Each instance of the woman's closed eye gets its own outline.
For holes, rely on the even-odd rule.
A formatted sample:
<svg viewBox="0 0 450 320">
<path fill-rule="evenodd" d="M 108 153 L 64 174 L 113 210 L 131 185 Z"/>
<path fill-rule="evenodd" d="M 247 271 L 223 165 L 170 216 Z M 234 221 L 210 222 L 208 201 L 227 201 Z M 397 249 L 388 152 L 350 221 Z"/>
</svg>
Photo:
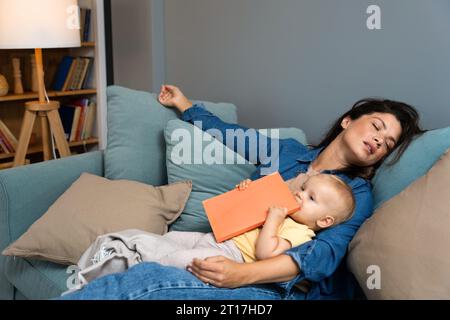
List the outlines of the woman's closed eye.
<svg viewBox="0 0 450 320">
<path fill-rule="evenodd" d="M 387 152 L 389 152 L 393 149 L 392 148 L 387 142 L 385 145 Z"/>
<path fill-rule="evenodd" d="M 377 130 L 375 131 L 380 131 L 380 127 L 374 122 L 372 122 L 373 127 Z"/>
<path fill-rule="evenodd" d="M 395 147 L 395 142 L 393 142 L 390 138 L 386 143 L 387 148 L 389 152 L 393 150 Z"/>
<path fill-rule="evenodd" d="M 384 140 L 386 141 L 384 145 L 387 151 L 388 152 L 392 151 L 393 147 L 394 149 L 394 144 L 392 143 L 387 142 L 391 140 L 385 139 Z M 381 126 L 375 122 L 372 122 L 372 124 L 376 131 L 380 131 L 381 130 Z"/>
</svg>

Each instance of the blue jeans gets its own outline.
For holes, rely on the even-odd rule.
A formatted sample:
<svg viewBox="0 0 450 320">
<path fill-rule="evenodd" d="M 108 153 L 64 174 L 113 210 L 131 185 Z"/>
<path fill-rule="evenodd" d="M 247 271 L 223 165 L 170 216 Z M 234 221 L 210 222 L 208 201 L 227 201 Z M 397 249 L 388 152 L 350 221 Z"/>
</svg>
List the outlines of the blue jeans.
<svg viewBox="0 0 450 320">
<path fill-rule="evenodd" d="M 290 300 L 305 299 L 305 295 L 295 288 L 291 293 L 284 292 L 283 289 L 273 285 L 253 285 L 234 289 L 220 288 L 205 284 L 187 271 L 175 267 L 163 266 L 157 263 L 150 262 L 139 264 L 131 268 L 126 272 L 113 274 L 94 280 L 81 290 L 61 297 L 62 300 L 94 300 L 98 299 L 107 300 L 113 299 L 128 300 L 278 300 L 285 299 Z"/>
</svg>

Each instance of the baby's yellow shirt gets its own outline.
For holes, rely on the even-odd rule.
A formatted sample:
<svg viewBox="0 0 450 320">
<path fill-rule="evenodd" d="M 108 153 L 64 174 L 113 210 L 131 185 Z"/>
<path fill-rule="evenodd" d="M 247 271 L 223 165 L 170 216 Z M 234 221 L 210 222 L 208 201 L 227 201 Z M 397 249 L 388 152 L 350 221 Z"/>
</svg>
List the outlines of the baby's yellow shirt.
<svg viewBox="0 0 450 320">
<path fill-rule="evenodd" d="M 285 239 L 291 243 L 292 247 L 295 247 L 301 244 L 311 240 L 315 235 L 314 231 L 305 225 L 295 222 L 292 218 L 287 217 L 283 223 L 279 226 L 278 234 L 281 238 Z M 260 228 L 256 228 L 241 235 L 237 236 L 232 239 L 235 244 L 241 252 L 243 256 L 245 262 L 252 262 L 256 261 L 256 242 L 260 232 Z"/>
</svg>

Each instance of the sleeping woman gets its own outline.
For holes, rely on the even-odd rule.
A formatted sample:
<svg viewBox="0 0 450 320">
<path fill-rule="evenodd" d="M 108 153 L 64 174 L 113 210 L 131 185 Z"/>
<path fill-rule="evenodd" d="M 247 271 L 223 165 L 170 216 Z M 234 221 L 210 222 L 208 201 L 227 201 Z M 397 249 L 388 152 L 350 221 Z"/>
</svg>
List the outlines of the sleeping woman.
<svg viewBox="0 0 450 320">
<path fill-rule="evenodd" d="M 290 249 L 275 257 L 250 263 L 239 263 L 222 256 L 193 260 L 189 271 L 152 262 L 139 264 L 122 273 L 114 274 L 97 279 L 78 292 L 63 297 L 63 299 L 163 299 L 167 300 L 250 299 L 346 299 L 354 297 L 357 284 L 345 265 L 347 246 L 361 225 L 373 212 L 370 180 L 379 166 L 394 151 L 394 162 L 398 159 L 416 134 L 420 133 L 418 112 L 406 103 L 383 99 L 364 99 L 357 102 L 345 113 L 338 118 L 319 144 L 314 147 L 308 147 L 293 139 L 280 139 L 278 151 L 278 171 L 286 181 L 309 171 L 336 175 L 351 187 L 355 201 L 355 208 L 351 219 L 321 232 L 312 240 Z M 248 130 L 240 125 L 226 123 L 210 112 L 201 104 L 193 104 L 176 86 L 164 85 L 158 97 L 160 103 L 167 107 L 176 108 L 181 114 L 181 119 L 196 124 L 201 122 L 202 130 L 219 129 L 226 138 L 225 130 Z M 260 178 L 262 170 L 268 165 L 258 158 L 256 171 L 251 176 L 252 181 Z M 233 148 L 237 153 L 236 143 L 225 139 L 224 143 Z M 248 159 L 248 149 L 240 154 Z M 270 154 L 270 140 L 265 147 Z M 248 147 L 261 148 L 258 140 L 255 146 Z"/>
</svg>

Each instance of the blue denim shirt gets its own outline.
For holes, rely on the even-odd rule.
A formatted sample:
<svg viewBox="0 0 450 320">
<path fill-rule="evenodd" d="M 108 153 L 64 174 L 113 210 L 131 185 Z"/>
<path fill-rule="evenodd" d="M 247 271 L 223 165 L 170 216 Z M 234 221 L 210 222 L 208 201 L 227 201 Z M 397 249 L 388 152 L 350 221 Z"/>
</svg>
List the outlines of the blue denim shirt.
<svg viewBox="0 0 450 320">
<path fill-rule="evenodd" d="M 353 298 L 356 286 L 356 281 L 345 266 L 345 257 L 349 243 L 361 225 L 373 213 L 373 205 L 370 181 L 360 178 L 350 178 L 345 174 L 335 171 L 325 171 L 325 173 L 335 174 L 345 181 L 352 189 L 356 203 L 353 217 L 348 221 L 331 228 L 320 231 L 314 239 L 299 246 L 292 248 L 286 252 L 298 265 L 300 272 L 293 280 L 276 284 L 288 292 L 292 291 L 295 284 L 303 280 L 307 280 L 311 283 L 311 287 L 305 298 L 310 299 L 344 299 Z M 312 149 L 293 139 L 282 139 L 278 141 L 279 150 L 278 154 L 271 155 L 271 141 L 267 139 L 260 143 L 260 137 L 258 133 L 257 143 L 250 145 L 247 138 L 244 152 L 237 149 L 237 138 L 232 141 L 227 140 L 226 129 L 249 129 L 236 124 L 225 123 L 212 113 L 206 110 L 203 104 L 196 104 L 182 113 L 182 120 L 190 122 L 201 121 L 202 130 L 215 129 L 221 131 L 225 144 L 249 160 L 249 155 L 258 155 L 256 161 L 257 169 L 251 176 L 252 181 L 261 177 L 261 170 L 264 166 L 268 166 L 266 159 L 261 159 L 266 155 L 270 155 L 272 160 L 278 161 L 278 170 L 282 177 L 287 180 L 307 171 L 309 166 L 317 157 L 322 149 L 318 148 Z M 253 148 L 266 148 L 263 153 Z"/>
</svg>

